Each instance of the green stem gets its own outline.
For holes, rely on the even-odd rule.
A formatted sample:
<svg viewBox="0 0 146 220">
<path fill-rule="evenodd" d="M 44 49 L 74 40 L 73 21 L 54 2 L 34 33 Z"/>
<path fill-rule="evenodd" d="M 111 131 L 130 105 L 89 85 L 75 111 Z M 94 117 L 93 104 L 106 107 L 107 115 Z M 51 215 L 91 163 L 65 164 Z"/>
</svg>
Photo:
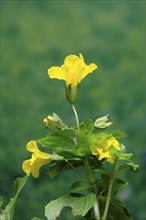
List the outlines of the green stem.
<svg viewBox="0 0 146 220">
<path fill-rule="evenodd" d="M 97 189 L 95 185 L 94 184 L 94 180 L 90 166 L 87 158 L 84 158 L 83 161 L 84 167 L 87 174 L 88 179 L 89 183 L 93 186 L 92 189 L 93 192 L 96 193 L 97 196 Z M 100 220 L 100 214 L 99 207 L 99 203 L 98 198 L 95 203 L 93 208 L 94 210 L 94 216 L 96 220 Z"/>
<path fill-rule="evenodd" d="M 72 105 L 72 106 L 76 120 L 77 128 L 78 132 L 79 130 L 79 121 L 77 112 L 74 105 Z"/>
<path fill-rule="evenodd" d="M 94 216 L 96 220 L 100 220 L 100 214 L 99 207 L 99 203 L 98 198 L 94 204 Z"/>
<path fill-rule="evenodd" d="M 87 158 L 84 158 L 83 161 L 84 166 L 88 179 L 90 184 L 93 184 L 94 183 L 94 179 L 92 174 L 90 166 Z M 95 188 L 94 189 L 95 191 Z"/>
<path fill-rule="evenodd" d="M 97 190 L 95 185 L 94 184 L 94 180 L 90 166 L 88 161 L 87 158 L 84 158 L 83 161 L 85 170 L 87 174 L 88 179 L 90 184 L 94 186 L 93 187 L 92 191 L 96 193 L 97 196 Z M 100 220 L 99 204 L 98 200 L 97 199 L 94 205 L 94 214 L 95 220 Z M 78 132 L 79 130 L 79 120 L 77 112 L 74 105 L 72 105 L 72 106 L 76 120 L 77 128 Z"/>
<path fill-rule="evenodd" d="M 111 177 L 109 183 L 107 196 L 106 201 L 104 212 L 102 217 L 101 220 L 106 220 L 106 219 L 108 212 L 110 202 L 111 198 L 113 184 L 114 180 L 115 169 L 115 165 L 114 163 L 113 168 L 111 173 Z"/>
</svg>

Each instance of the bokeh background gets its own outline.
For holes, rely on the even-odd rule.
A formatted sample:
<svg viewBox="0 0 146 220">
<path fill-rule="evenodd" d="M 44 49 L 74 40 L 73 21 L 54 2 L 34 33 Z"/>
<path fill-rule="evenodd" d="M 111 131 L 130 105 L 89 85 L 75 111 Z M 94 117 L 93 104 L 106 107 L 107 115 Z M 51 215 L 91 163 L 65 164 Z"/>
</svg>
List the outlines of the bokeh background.
<svg viewBox="0 0 146 220">
<path fill-rule="evenodd" d="M 93 62 L 97 64 L 99 68 L 86 78 L 81 84 L 79 97 L 76 105 L 81 121 L 88 117 L 93 119 L 110 113 L 113 124 L 112 129 L 119 129 L 127 134 L 127 138 L 123 141 L 127 147 L 127 151 L 133 153 L 135 162 L 140 163 L 140 172 L 133 174 L 125 171 L 122 176 L 129 181 L 129 185 L 120 195 L 122 199 L 128 207 L 135 220 L 142 220 L 146 219 L 145 212 L 145 189 L 146 177 L 145 173 L 146 161 L 146 150 L 144 146 L 144 76 L 145 42 L 144 33 L 145 29 L 144 24 L 145 2 L 141 0 L 117 1 L 16 1 L 2 0 L 1 3 L 1 169 L 0 182 L 1 194 L 4 198 L 4 205 L 8 202 L 9 198 L 13 196 L 13 181 L 16 177 L 24 175 L 21 166 L 22 162 L 30 156 L 25 147 L 29 140 L 45 136 L 47 132 L 42 121 L 44 117 L 54 112 L 58 114 L 64 121 L 72 125 L 74 122 L 74 117 L 70 106 L 67 102 L 65 97 L 63 81 L 53 80 L 49 79 L 47 75 L 47 69 L 54 65 L 61 65 L 65 57 L 70 54 L 77 54 L 82 53 L 87 64 Z M 26 186 L 19 197 L 16 208 L 15 220 L 28 220 L 35 216 L 45 219 L 43 206 L 47 204 L 50 200 L 68 191 L 69 187 L 76 179 L 76 174 L 72 173 L 71 175 L 67 172 L 52 180 L 46 175 L 45 166 L 42 170 L 39 180 L 30 177 Z M 71 219 L 67 216 L 67 220 Z"/>
</svg>

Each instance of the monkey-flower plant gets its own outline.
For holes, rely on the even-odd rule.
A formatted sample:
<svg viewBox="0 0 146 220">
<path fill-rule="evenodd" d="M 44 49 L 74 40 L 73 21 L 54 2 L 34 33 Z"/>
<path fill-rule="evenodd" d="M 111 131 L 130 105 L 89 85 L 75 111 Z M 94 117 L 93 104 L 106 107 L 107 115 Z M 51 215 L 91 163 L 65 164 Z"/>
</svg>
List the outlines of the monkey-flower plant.
<svg viewBox="0 0 146 220">
<path fill-rule="evenodd" d="M 68 126 L 57 114 L 53 113 L 52 115 L 46 116 L 43 120 L 45 126 L 48 130 L 48 135 L 44 137 L 29 141 L 26 147 L 28 151 L 32 153 L 31 159 L 25 160 L 22 165 L 22 168 L 26 174 L 25 177 L 17 179 L 17 183 L 18 187 L 16 195 L 12 201 L 15 201 L 20 191 L 26 183 L 27 178 L 31 175 L 35 178 L 39 177 L 40 172 L 42 166 L 48 166 L 48 174 L 52 177 L 54 177 L 67 169 L 70 170 L 72 169 L 81 172 L 80 166 L 84 168 L 84 174 L 86 178 L 74 182 L 69 191 L 68 194 L 62 195 L 58 198 L 46 204 L 44 216 L 49 220 L 56 220 L 60 216 L 61 210 L 65 207 L 70 207 L 71 211 L 70 215 L 75 216 L 81 216 L 89 220 L 109 220 L 113 219 L 118 220 L 131 220 L 133 219 L 122 202 L 118 198 L 117 194 L 121 188 L 125 187 L 127 182 L 123 181 L 119 176 L 119 172 L 126 167 L 130 167 L 132 171 L 137 171 L 139 166 L 132 161 L 132 154 L 126 152 L 126 147 L 122 144 L 121 139 L 127 137 L 124 133 L 118 130 L 114 131 L 109 128 L 113 123 L 109 121 L 110 115 L 99 117 L 95 120 L 91 119 L 86 119 L 81 123 L 74 105 L 77 100 L 78 92 L 81 81 L 90 73 L 91 73 L 97 69 L 97 65 L 94 63 L 87 65 L 84 60 L 83 55 L 79 53 L 79 56 L 74 55 L 70 55 L 65 58 L 64 63 L 60 66 L 53 66 L 48 69 L 48 75 L 50 78 L 54 78 L 65 81 L 65 90 L 67 99 L 71 105 L 75 116 L 76 125 Z M 7 220 L 8 213 L 13 219 L 14 203 L 11 202 L 5 210 L 1 210 L 1 214 L 3 220 Z M 40 147 L 45 149 L 45 151 L 39 150 Z"/>
</svg>

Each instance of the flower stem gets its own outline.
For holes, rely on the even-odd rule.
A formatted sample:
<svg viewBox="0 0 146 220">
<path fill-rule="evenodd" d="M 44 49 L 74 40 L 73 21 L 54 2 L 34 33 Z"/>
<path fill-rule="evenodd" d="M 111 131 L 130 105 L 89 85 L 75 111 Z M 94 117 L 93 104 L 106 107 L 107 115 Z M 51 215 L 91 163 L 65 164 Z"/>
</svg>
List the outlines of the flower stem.
<svg viewBox="0 0 146 220">
<path fill-rule="evenodd" d="M 83 161 L 84 166 L 88 179 L 89 183 L 93 186 L 92 189 L 93 192 L 97 194 L 97 189 L 95 185 L 94 184 L 94 180 L 90 166 L 87 158 L 84 158 Z M 95 220 L 100 220 L 100 214 L 99 207 L 99 203 L 98 198 L 94 204 L 94 208 L 93 206 Z"/>
<path fill-rule="evenodd" d="M 114 163 L 113 168 L 111 173 L 111 177 L 109 183 L 107 196 L 106 201 L 104 212 L 102 217 L 101 220 L 106 220 L 106 219 L 108 212 L 110 202 L 112 191 L 113 184 L 114 180 L 115 169 L 115 165 Z"/>
<path fill-rule="evenodd" d="M 74 105 L 72 105 L 72 106 L 76 120 L 77 128 L 78 132 L 79 130 L 79 120 L 77 112 Z"/>
</svg>

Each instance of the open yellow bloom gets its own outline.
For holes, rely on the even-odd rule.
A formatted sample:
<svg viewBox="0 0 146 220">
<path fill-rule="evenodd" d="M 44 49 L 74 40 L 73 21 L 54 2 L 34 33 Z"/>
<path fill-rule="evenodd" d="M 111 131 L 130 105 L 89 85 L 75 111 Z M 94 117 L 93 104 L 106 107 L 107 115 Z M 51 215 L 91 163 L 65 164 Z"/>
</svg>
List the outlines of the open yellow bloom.
<svg viewBox="0 0 146 220">
<path fill-rule="evenodd" d="M 80 82 L 83 78 L 85 78 L 88 74 L 93 72 L 97 67 L 94 63 L 89 64 L 91 65 L 86 65 L 83 58 L 82 54 L 79 54 L 79 57 L 75 55 L 70 55 L 65 58 L 64 63 L 61 67 L 55 66 L 54 66 L 49 69 L 48 70 L 48 74 L 50 78 L 57 78 L 57 79 L 66 81 L 67 86 L 71 85 L 72 87 L 76 87 Z"/>
<path fill-rule="evenodd" d="M 109 147 L 113 147 L 117 149 L 118 150 L 120 150 L 120 145 L 118 141 L 113 137 L 112 137 L 108 139 L 100 139 L 97 143 L 92 149 L 92 154 L 97 156 L 98 160 L 101 160 L 105 158 L 107 159 L 107 161 L 113 164 L 115 162 L 115 158 L 113 154 L 111 153 L 109 149 L 111 148 Z"/>
<path fill-rule="evenodd" d="M 26 147 L 28 151 L 33 153 L 32 156 L 32 158 L 28 160 L 25 160 L 22 165 L 22 167 L 25 173 L 29 176 L 31 172 L 31 174 L 36 178 L 40 175 L 39 174 L 40 167 L 46 164 L 51 162 L 52 161 L 52 157 L 53 155 L 43 152 L 38 149 L 37 142 L 35 141 L 30 141 L 28 142 Z"/>
</svg>

